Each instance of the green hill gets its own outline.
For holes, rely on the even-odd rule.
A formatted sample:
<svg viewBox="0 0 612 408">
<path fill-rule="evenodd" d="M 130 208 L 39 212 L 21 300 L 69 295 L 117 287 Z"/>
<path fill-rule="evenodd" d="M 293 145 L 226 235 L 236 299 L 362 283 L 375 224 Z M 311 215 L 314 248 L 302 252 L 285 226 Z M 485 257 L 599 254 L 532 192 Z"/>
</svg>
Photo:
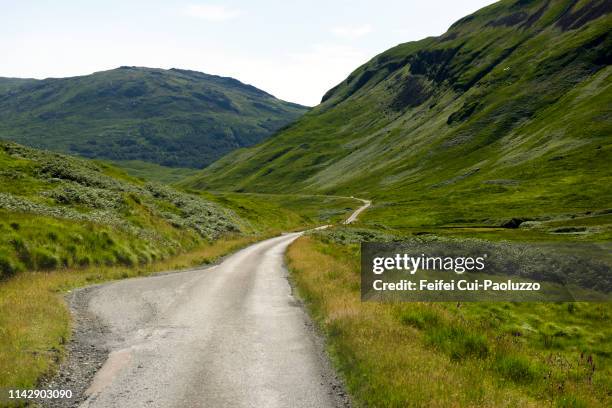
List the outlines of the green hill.
<svg viewBox="0 0 612 408">
<path fill-rule="evenodd" d="M 148 263 L 192 248 L 198 244 L 217 239 L 224 234 L 240 231 L 243 221 L 230 210 L 197 196 L 182 193 L 159 184 L 145 183 L 131 178 L 113 167 L 59 154 L 36 150 L 12 143 L 0 142 L 0 280 L 21 271 L 120 264 L 130 266 Z"/>
<path fill-rule="evenodd" d="M 373 58 L 324 95 L 322 102 L 297 122 L 257 146 L 232 152 L 182 184 L 192 188 L 268 192 L 286 191 L 350 195 L 373 198 L 375 205 L 364 216 L 364 222 L 374 225 L 399 228 L 445 225 L 502 225 L 512 218 L 519 220 L 546 220 L 607 212 L 612 205 L 612 142 L 612 70 L 610 66 L 612 47 L 612 7 L 610 1 L 538 1 L 515 0 L 498 2 L 456 22 L 444 35 L 401 44 Z"/>
<path fill-rule="evenodd" d="M 305 112 L 305 107 L 279 100 L 265 92 L 231 78 L 215 76 L 193 71 L 174 69 L 167 70 L 135 67 L 123 67 L 78 77 L 38 80 L 24 80 L 0 77 L 0 139 L 9 140 L 35 147 L 114 161 L 136 160 L 174 167 L 201 168 L 223 155 L 239 147 L 249 146 L 261 141 Z"/>
</svg>

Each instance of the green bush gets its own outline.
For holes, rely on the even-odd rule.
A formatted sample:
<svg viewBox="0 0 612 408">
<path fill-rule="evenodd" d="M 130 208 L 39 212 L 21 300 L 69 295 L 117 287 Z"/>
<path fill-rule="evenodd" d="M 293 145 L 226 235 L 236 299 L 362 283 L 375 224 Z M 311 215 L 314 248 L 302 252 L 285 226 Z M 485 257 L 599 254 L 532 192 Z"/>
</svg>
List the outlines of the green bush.
<svg viewBox="0 0 612 408">
<path fill-rule="evenodd" d="M 71 205 L 81 205 L 96 209 L 119 209 L 124 203 L 122 194 L 112 190 L 90 187 L 74 183 L 70 184 L 65 184 L 49 192 L 48 195 L 55 200 L 58 204 Z"/>
</svg>

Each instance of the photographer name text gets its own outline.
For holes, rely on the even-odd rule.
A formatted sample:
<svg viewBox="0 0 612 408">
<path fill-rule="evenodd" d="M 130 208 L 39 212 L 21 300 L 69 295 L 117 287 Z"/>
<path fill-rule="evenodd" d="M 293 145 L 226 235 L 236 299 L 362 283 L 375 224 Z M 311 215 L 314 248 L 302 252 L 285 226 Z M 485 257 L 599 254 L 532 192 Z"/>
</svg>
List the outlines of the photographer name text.
<svg viewBox="0 0 612 408">
<path fill-rule="evenodd" d="M 418 281 L 413 281 L 404 279 L 396 282 L 387 282 L 379 279 L 373 281 L 373 289 L 377 291 L 478 291 L 540 291 L 540 284 L 536 282 L 516 282 L 509 280 L 502 282 L 498 282 L 490 280 L 476 280 L 472 281 L 464 280 L 432 280 L 422 279 Z"/>
</svg>

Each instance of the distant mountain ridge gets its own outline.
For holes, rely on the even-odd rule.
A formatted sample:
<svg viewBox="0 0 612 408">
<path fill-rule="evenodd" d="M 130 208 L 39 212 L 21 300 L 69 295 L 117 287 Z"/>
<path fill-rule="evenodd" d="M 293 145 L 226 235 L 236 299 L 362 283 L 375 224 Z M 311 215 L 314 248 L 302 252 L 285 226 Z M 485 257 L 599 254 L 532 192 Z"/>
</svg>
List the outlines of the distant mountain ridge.
<svg viewBox="0 0 612 408">
<path fill-rule="evenodd" d="M 165 166 L 201 168 L 234 149 L 251 145 L 261 141 L 305 112 L 307 108 L 298 104 L 282 101 L 262 90 L 234 79 L 174 68 L 169 70 L 127 66 L 83 76 L 37 80 L 30 79 L 0 78 L 0 139 L 10 140 L 36 147 L 76 154 L 87 157 L 114 160 L 137 160 L 160 164 Z"/>
<path fill-rule="evenodd" d="M 323 101 L 294 124 L 259 145 L 231 153 L 182 184 L 191 188 L 260 192 L 286 191 L 350 195 L 374 199 L 375 206 L 366 214 L 383 223 L 427 225 L 470 222 L 499 225 L 501 216 L 548 217 L 557 212 L 578 213 L 610 209 L 612 139 L 612 2 L 560 0 L 541 1 L 509 0 L 493 4 L 456 22 L 445 34 L 395 46 L 361 66 L 323 97 Z"/>
<path fill-rule="evenodd" d="M 0 93 L 8 92 L 10 90 L 26 84 L 35 82 L 35 79 L 23 78 L 0 77 Z"/>
</svg>

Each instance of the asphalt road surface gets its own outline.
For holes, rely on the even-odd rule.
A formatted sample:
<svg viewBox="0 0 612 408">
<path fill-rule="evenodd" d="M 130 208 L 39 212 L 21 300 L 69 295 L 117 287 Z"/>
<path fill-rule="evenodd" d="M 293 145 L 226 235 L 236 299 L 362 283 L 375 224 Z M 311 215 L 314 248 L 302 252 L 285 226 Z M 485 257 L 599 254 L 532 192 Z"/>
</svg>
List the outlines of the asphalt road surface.
<svg viewBox="0 0 612 408">
<path fill-rule="evenodd" d="M 302 233 L 290 233 L 254 244 L 226 258 L 219 265 L 177 273 L 125 280 L 88 288 L 82 308 L 105 328 L 88 340 L 95 349 L 101 341 L 109 355 L 88 386 L 81 407 L 313 407 L 317 408 L 347 406 L 349 401 L 326 356 L 322 342 L 300 304 L 293 296 L 283 261 L 285 250 Z M 364 200 L 364 205 L 354 212 L 346 222 L 352 222 L 370 203 Z"/>
</svg>

